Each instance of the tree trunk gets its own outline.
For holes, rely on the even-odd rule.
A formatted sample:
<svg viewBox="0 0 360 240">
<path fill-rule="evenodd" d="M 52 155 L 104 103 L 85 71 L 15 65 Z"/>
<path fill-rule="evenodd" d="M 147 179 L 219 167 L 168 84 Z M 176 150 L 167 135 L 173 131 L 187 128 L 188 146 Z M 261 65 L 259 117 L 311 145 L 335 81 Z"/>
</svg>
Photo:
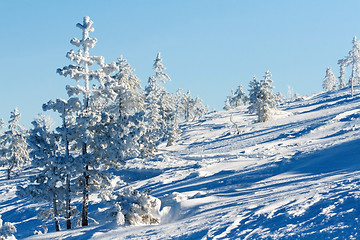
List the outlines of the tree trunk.
<svg viewBox="0 0 360 240">
<path fill-rule="evenodd" d="M 58 214 L 57 203 L 56 196 L 54 193 L 53 198 L 53 205 L 55 220 L 55 229 L 56 231 L 60 231 L 60 226 L 58 218 Z"/>
<path fill-rule="evenodd" d="M 66 196 L 66 209 L 67 213 L 66 218 L 67 218 L 66 223 L 67 229 L 71 229 L 71 203 L 70 194 L 71 190 L 70 185 L 70 178 L 68 174 L 67 178 L 67 182 L 66 185 L 67 183 Z"/>
<path fill-rule="evenodd" d="M 11 177 L 11 173 L 12 169 L 10 167 L 8 170 L 8 174 L 7 178 L 9 181 Z"/>
<path fill-rule="evenodd" d="M 86 172 L 84 172 L 84 176 L 85 182 L 83 191 L 83 195 L 82 212 L 82 226 L 88 226 L 88 214 L 89 198 L 88 189 L 89 181 L 89 177 Z M 88 169 L 88 166 L 85 167 Z"/>
<path fill-rule="evenodd" d="M 86 163 L 85 170 L 83 174 L 84 180 L 83 196 L 82 211 L 81 216 L 82 214 L 82 226 L 88 226 L 88 215 L 89 197 L 88 189 L 89 187 L 89 179 L 90 177 L 87 172 L 88 172 L 89 167 L 88 163 Z M 84 156 L 87 152 L 87 147 L 86 143 L 84 143 L 83 148 L 83 154 Z"/>
</svg>

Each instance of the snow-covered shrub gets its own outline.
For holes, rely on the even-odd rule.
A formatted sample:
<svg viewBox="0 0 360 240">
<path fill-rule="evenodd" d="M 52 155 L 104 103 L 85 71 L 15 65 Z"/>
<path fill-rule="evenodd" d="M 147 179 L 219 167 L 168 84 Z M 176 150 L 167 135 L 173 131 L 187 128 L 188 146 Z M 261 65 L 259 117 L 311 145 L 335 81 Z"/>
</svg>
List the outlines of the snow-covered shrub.
<svg viewBox="0 0 360 240">
<path fill-rule="evenodd" d="M 114 208 L 115 208 L 112 214 L 116 219 L 117 225 L 123 225 L 127 224 L 131 225 L 154 224 L 160 223 L 160 213 L 161 201 L 157 198 L 149 195 L 149 191 L 145 191 L 141 192 L 134 189 L 130 187 L 126 187 L 120 192 L 115 193 L 115 199 L 113 200 Z"/>
<path fill-rule="evenodd" d="M 16 239 L 13 234 L 14 233 L 17 231 L 16 227 L 12 224 L 8 222 L 3 223 L 3 219 L 2 221 L 1 216 L 0 214 L 0 240 L 16 240 Z"/>
</svg>

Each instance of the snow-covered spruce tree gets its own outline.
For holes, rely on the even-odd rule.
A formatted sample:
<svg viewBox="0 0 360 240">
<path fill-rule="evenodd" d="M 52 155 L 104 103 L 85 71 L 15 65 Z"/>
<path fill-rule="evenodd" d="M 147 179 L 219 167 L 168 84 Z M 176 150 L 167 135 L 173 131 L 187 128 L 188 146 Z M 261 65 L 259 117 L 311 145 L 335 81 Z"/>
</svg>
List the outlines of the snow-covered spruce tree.
<svg viewBox="0 0 360 240">
<path fill-rule="evenodd" d="M 270 120 L 272 114 L 276 107 L 277 102 L 277 98 L 275 94 L 274 94 L 272 90 L 274 87 L 272 86 L 271 73 L 268 71 L 266 71 L 264 78 L 260 83 L 257 83 L 256 79 L 253 80 L 250 85 L 250 101 L 249 112 L 257 114 L 259 122 L 264 122 Z"/>
<path fill-rule="evenodd" d="M 186 94 L 182 94 L 181 101 L 180 115 L 182 116 L 185 121 L 193 121 L 197 119 L 201 119 L 204 114 L 208 111 L 208 108 L 202 104 L 202 100 L 198 97 L 194 99 L 191 97 L 190 90 L 188 90 Z"/>
<path fill-rule="evenodd" d="M 82 105 L 78 98 L 71 98 L 67 101 L 62 99 L 56 99 L 56 101 L 50 101 L 42 106 L 44 111 L 52 110 L 59 113 L 62 120 L 62 124 L 61 127 L 56 128 L 57 132 L 58 141 L 61 141 L 61 149 L 59 146 L 56 150 L 56 158 L 61 159 L 57 162 L 59 170 L 57 173 L 62 180 L 65 180 L 64 187 L 65 194 L 62 197 L 65 203 L 65 216 L 67 229 L 71 229 L 71 219 L 76 209 L 71 206 L 71 178 L 77 178 L 79 174 L 76 171 L 79 167 L 75 161 L 74 163 L 74 156 L 70 152 L 71 142 L 76 141 L 76 134 L 72 134 L 72 128 L 74 125 L 74 114 L 81 110 Z"/>
<path fill-rule="evenodd" d="M 323 81 L 323 89 L 326 91 L 332 91 L 336 89 L 337 85 L 337 80 L 332 71 L 331 68 L 327 68 L 326 73 L 326 75 Z"/>
<path fill-rule="evenodd" d="M 145 116 L 144 107 L 144 96 L 141 91 L 140 80 L 134 73 L 134 69 L 128 64 L 126 59 L 121 56 L 116 64 L 117 68 L 117 73 L 106 81 L 104 85 L 99 88 L 99 94 L 95 95 L 93 99 L 105 103 L 102 113 L 102 118 L 101 122 L 103 127 L 102 134 L 106 138 L 96 138 L 97 143 L 96 146 L 105 146 L 101 149 L 98 149 L 98 152 L 103 153 L 103 159 L 107 159 L 107 165 L 115 168 L 119 167 L 128 158 L 137 156 L 144 151 L 144 145 L 142 139 L 146 128 L 144 120 Z"/>
<path fill-rule="evenodd" d="M 51 218 L 54 219 L 56 231 L 60 231 L 60 224 L 59 220 L 62 211 L 63 212 L 64 200 L 63 196 L 65 192 L 65 186 L 66 176 L 64 175 L 66 164 L 70 164 L 61 156 L 57 154 L 61 147 L 60 146 L 59 136 L 50 130 L 51 125 L 46 117 L 40 116 L 32 122 L 33 127 L 30 131 L 30 134 L 28 138 L 28 143 L 31 149 L 30 156 L 32 159 L 32 166 L 38 170 L 37 174 L 30 178 L 30 182 L 27 186 L 18 188 L 17 195 L 21 197 L 30 197 L 35 202 L 48 202 L 52 207 L 41 212 L 38 217 L 42 219 L 47 219 Z"/>
<path fill-rule="evenodd" d="M 239 85 L 237 89 L 233 95 L 232 99 L 231 100 L 231 105 L 236 108 L 237 107 L 243 105 L 247 105 L 249 101 L 249 99 L 245 92 L 243 90 L 242 85 Z"/>
<path fill-rule="evenodd" d="M 7 131 L 1 136 L 0 141 L 0 149 L 1 165 L 7 167 L 8 176 L 7 174 L 8 179 L 12 178 L 11 177 L 11 173 L 16 169 L 21 170 L 24 165 L 29 161 L 29 152 L 28 145 L 26 141 L 27 136 L 27 132 L 24 127 L 19 124 L 19 120 L 21 115 L 16 107 L 11 114 Z"/>
<path fill-rule="evenodd" d="M 0 214 L 0 240 L 16 240 L 15 236 L 13 234 L 18 231 L 17 230 L 15 226 L 11 223 L 7 222 L 3 223 L 3 219 L 2 221 L 1 216 Z"/>
<path fill-rule="evenodd" d="M 225 105 L 223 109 L 227 111 L 231 110 L 232 108 L 230 104 L 230 99 L 231 98 L 227 97 L 225 103 Z"/>
<path fill-rule="evenodd" d="M 260 83 L 257 79 L 254 75 L 252 81 L 250 81 L 249 86 L 249 103 L 248 110 L 250 114 L 257 114 L 260 110 L 260 105 L 259 98 L 258 96 L 260 87 Z"/>
<path fill-rule="evenodd" d="M 158 144 L 163 141 L 167 141 L 167 145 L 169 146 L 174 144 L 178 137 L 179 131 L 177 119 L 175 96 L 168 93 L 163 85 L 168 81 L 170 81 L 170 77 L 164 72 L 165 68 L 162 63 L 161 55 L 158 53 L 153 65 L 153 68 L 155 72 L 154 76 L 149 77 L 148 84 L 145 89 L 146 116 L 147 126 L 146 134 L 144 137 L 144 144 L 148 146 L 146 148 L 149 152 L 144 155 L 149 155 L 156 150 Z"/>
<path fill-rule="evenodd" d="M 106 146 L 98 143 L 107 141 L 103 139 L 110 136 L 104 134 L 104 126 L 100 123 L 103 118 L 101 114 L 98 110 L 98 102 L 92 101 L 92 97 L 96 95 L 95 93 L 99 91 L 98 88 L 104 87 L 106 81 L 111 81 L 110 74 L 118 69 L 115 63 L 108 64 L 104 64 L 104 57 L 90 56 L 89 50 L 95 46 L 97 39 L 89 36 L 90 33 L 94 31 L 93 24 L 89 17 L 84 17 L 83 23 L 75 25 L 82 30 L 82 39 L 73 38 L 70 43 L 80 48 L 78 52 L 72 50 L 67 53 L 67 57 L 77 65 L 70 65 L 57 70 L 57 73 L 66 77 L 68 76 L 78 82 L 84 79 L 84 86 L 67 86 L 66 89 L 70 97 L 81 94 L 84 98 L 81 110 L 77 112 L 76 123 L 72 129 L 73 138 L 75 139 L 72 149 L 81 152 L 81 155 L 76 156 L 74 161 L 78 163 L 77 172 L 83 173 L 77 180 L 79 191 L 81 188 L 82 197 L 81 226 L 88 226 L 88 218 L 89 194 L 100 189 L 105 190 L 110 186 L 108 173 L 103 170 L 108 168 L 107 163 L 111 162 L 106 159 Z M 94 79 L 98 81 L 98 87 L 89 88 L 89 82 Z M 94 63 L 99 65 L 98 69 L 90 68 Z M 109 119 L 105 116 L 104 119 Z"/>
</svg>

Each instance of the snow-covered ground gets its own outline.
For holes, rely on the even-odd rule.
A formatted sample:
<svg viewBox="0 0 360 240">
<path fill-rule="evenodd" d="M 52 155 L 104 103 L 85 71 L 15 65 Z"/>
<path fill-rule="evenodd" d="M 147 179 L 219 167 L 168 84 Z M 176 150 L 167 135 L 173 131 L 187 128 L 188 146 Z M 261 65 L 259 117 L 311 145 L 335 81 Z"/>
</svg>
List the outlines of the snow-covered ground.
<svg viewBox="0 0 360 240">
<path fill-rule="evenodd" d="M 0 186 L 0 213 L 4 221 L 14 223 L 19 231 L 14 235 L 19 239 L 172 239 L 350 239 L 359 239 L 360 191 L 360 95 L 350 98 L 349 89 L 328 93 L 318 93 L 301 100 L 283 104 L 273 120 L 265 123 L 255 123 L 256 116 L 246 114 L 245 108 L 217 112 L 207 115 L 203 120 L 182 125 L 183 135 L 177 146 L 169 147 L 163 146 L 157 156 L 152 159 L 136 159 L 129 161 L 119 173 L 122 179 L 135 188 L 141 190 L 150 189 L 152 195 L 162 200 L 161 221 L 159 225 L 130 226 L 120 227 L 106 220 L 106 216 L 101 215 L 101 204 L 93 203 L 89 215 L 101 223 L 97 225 L 92 223 L 88 227 L 54 232 L 51 223 L 47 235 L 33 235 L 34 230 L 41 230 L 41 222 L 35 218 L 40 205 L 32 203 L 27 199 L 20 199 L 15 196 L 16 184 L 20 184 L 31 171 L 13 180 L 5 180 L 5 172 L 1 173 Z M 240 134 L 236 134 L 237 128 L 232 122 L 236 122 Z"/>
</svg>

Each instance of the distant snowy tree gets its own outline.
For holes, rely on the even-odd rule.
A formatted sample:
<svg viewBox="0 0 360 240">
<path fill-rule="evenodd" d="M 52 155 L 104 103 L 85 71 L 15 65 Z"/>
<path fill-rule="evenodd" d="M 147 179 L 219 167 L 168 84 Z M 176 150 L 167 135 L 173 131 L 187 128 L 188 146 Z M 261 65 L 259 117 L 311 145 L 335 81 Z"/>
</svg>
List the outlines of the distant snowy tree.
<svg viewBox="0 0 360 240">
<path fill-rule="evenodd" d="M 16 240 L 15 236 L 13 234 L 18 231 L 17 230 L 15 226 L 11 223 L 7 222 L 4 223 L 2 219 L 0 214 L 0 240 Z"/>
<path fill-rule="evenodd" d="M 231 100 L 232 106 L 236 108 L 237 107 L 243 105 L 247 105 L 249 101 L 249 99 L 248 97 L 243 90 L 242 85 L 239 85 L 233 96 Z"/>
<path fill-rule="evenodd" d="M 242 88 L 242 85 L 239 85 L 236 91 L 231 90 L 231 96 L 228 96 L 225 102 L 225 105 L 224 110 L 229 110 L 233 108 L 235 108 L 242 105 L 247 105 L 249 101 L 249 98 L 245 93 Z"/>
<path fill-rule="evenodd" d="M 277 104 L 277 99 L 276 95 L 272 91 L 274 87 L 272 86 L 271 73 L 267 70 L 263 80 L 259 83 L 254 79 L 250 84 L 250 101 L 249 112 L 257 114 L 259 122 L 264 122 L 270 120 L 272 114 Z"/>
<path fill-rule="evenodd" d="M 0 147 L 1 165 L 7 167 L 8 179 L 10 179 L 12 171 L 15 169 L 21 170 L 22 166 L 26 164 L 29 160 L 29 152 L 28 145 L 26 141 L 27 133 L 24 127 L 19 124 L 19 120 L 21 116 L 16 107 L 11 114 L 7 131 L 1 136 L 0 141 Z"/>
<path fill-rule="evenodd" d="M 275 94 L 276 100 L 276 105 L 279 105 L 285 102 L 285 97 L 281 92 L 277 92 L 279 93 Z"/>
<path fill-rule="evenodd" d="M 354 36 L 353 41 L 353 47 L 351 51 L 350 49 L 348 56 L 346 56 L 342 59 L 338 60 L 338 64 L 340 65 L 340 78 L 339 76 L 340 83 L 339 88 L 343 88 L 345 84 L 345 76 L 344 78 L 345 72 L 345 67 L 352 65 L 352 70 L 349 81 L 348 85 L 352 86 L 351 87 L 351 93 L 353 97 L 354 91 L 354 87 L 355 85 L 359 85 L 360 77 L 360 42 L 356 40 L 356 36 Z"/>
<path fill-rule="evenodd" d="M 332 91 L 336 89 L 337 85 L 337 80 L 332 71 L 331 68 L 327 68 L 326 73 L 326 75 L 323 82 L 323 89 L 326 91 Z"/>
<path fill-rule="evenodd" d="M 231 105 L 230 104 L 230 99 L 231 98 L 227 97 L 225 103 L 225 105 L 223 109 L 227 111 L 232 109 Z"/>
<path fill-rule="evenodd" d="M 153 66 L 155 72 L 154 76 L 149 77 L 148 84 L 145 89 L 146 115 L 147 127 L 146 134 L 144 137 L 144 143 L 148 152 L 145 156 L 150 154 L 156 150 L 159 143 L 166 140 L 168 146 L 173 145 L 178 138 L 179 131 L 177 119 L 176 106 L 176 97 L 168 93 L 163 85 L 165 83 L 171 79 L 164 71 L 166 69 L 163 65 L 160 53 L 158 53 Z"/>
<path fill-rule="evenodd" d="M 249 84 L 249 103 L 248 110 L 250 114 L 258 113 L 260 111 L 260 107 L 259 96 L 260 83 L 257 79 L 255 75 L 252 80 Z"/>
<path fill-rule="evenodd" d="M 202 104 L 202 100 L 198 97 L 194 99 L 191 95 L 190 90 L 188 90 L 186 94 L 182 94 L 181 101 L 181 108 L 180 112 L 181 116 L 186 120 L 184 121 L 193 121 L 197 119 L 200 119 L 208 110 L 208 108 Z"/>
</svg>

